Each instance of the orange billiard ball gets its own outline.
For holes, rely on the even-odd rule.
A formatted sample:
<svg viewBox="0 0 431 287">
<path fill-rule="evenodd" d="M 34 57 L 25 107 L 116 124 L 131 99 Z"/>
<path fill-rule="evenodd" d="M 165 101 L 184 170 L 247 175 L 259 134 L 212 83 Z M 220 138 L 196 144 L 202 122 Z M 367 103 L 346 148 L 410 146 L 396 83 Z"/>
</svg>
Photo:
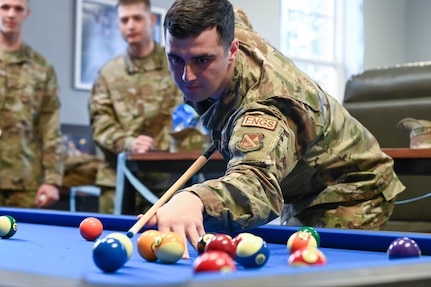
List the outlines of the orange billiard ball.
<svg viewBox="0 0 431 287">
<path fill-rule="evenodd" d="M 174 232 L 167 232 L 157 237 L 155 242 L 153 246 L 154 252 L 157 257 L 162 263 L 166 263 L 170 264 L 175 263 L 180 259 L 181 259 L 184 253 L 185 249 L 185 242 L 181 236 Z"/>
<path fill-rule="evenodd" d="M 80 233 L 83 238 L 89 241 L 93 241 L 97 239 L 102 234 L 103 230 L 103 225 L 101 221 L 97 218 L 93 217 L 88 217 L 81 221 L 81 222 L 79 226 Z"/>
<path fill-rule="evenodd" d="M 142 258 L 146 259 L 148 261 L 152 262 L 157 260 L 157 256 L 154 252 L 154 244 L 156 240 L 161 234 L 158 230 L 154 230 L 151 229 L 144 231 L 139 237 L 137 241 L 137 246 L 138 252 Z"/>
</svg>

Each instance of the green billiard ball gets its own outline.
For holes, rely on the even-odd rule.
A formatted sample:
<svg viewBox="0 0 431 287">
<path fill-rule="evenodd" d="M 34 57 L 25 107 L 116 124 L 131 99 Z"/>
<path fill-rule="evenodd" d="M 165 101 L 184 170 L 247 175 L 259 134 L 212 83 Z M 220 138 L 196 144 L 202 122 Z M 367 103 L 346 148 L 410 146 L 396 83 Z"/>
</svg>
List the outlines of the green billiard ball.
<svg viewBox="0 0 431 287">
<path fill-rule="evenodd" d="M 310 233 L 315 239 L 317 243 L 317 246 L 320 246 L 320 236 L 318 232 L 312 227 L 308 226 L 303 226 L 305 227 L 301 227 L 298 231 L 301 231 Z"/>
<path fill-rule="evenodd" d="M 7 239 L 11 237 L 16 233 L 17 229 L 17 223 L 15 219 L 12 216 L 8 215 L 2 215 L 4 216 L 0 216 L 0 237 L 4 239 Z"/>
</svg>

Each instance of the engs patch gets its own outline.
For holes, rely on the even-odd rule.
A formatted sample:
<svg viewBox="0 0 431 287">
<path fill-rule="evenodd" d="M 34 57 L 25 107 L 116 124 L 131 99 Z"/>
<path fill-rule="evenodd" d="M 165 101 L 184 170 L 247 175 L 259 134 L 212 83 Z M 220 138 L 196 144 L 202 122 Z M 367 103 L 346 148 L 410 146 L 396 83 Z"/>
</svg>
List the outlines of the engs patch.
<svg viewBox="0 0 431 287">
<path fill-rule="evenodd" d="M 245 152 L 258 150 L 259 149 L 263 146 L 263 139 L 264 135 L 262 134 L 246 133 L 248 134 L 244 134 L 241 140 L 242 141 L 240 141 L 236 143 L 236 147 L 240 150 Z"/>
<path fill-rule="evenodd" d="M 247 115 L 243 118 L 243 120 L 240 126 L 257 127 L 258 127 L 270 130 L 275 130 L 278 121 L 259 116 Z"/>
</svg>

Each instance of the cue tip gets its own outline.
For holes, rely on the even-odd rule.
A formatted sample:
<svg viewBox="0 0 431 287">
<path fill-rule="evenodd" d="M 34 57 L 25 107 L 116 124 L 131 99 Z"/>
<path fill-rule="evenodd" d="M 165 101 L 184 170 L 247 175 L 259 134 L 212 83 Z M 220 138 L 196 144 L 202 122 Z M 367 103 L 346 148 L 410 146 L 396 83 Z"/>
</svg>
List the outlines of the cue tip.
<svg viewBox="0 0 431 287">
<path fill-rule="evenodd" d="M 131 238 L 135 235 L 134 232 L 130 231 L 127 232 L 127 237 Z"/>
</svg>

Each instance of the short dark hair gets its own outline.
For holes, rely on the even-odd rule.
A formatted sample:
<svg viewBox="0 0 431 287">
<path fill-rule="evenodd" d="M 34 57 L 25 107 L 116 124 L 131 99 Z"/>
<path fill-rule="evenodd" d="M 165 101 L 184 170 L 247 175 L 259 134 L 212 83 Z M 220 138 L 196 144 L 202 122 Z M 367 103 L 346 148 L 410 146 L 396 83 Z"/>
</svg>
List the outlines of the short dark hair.
<svg viewBox="0 0 431 287">
<path fill-rule="evenodd" d="M 226 50 L 228 50 L 234 38 L 234 13 L 232 4 L 227 0 L 176 0 L 166 13 L 164 24 L 165 36 L 167 30 L 173 36 L 180 39 L 195 37 L 205 31 L 215 27 Z"/>
<path fill-rule="evenodd" d="M 147 9 L 151 9 L 151 1 L 149 0 L 118 0 L 117 3 L 116 8 L 118 9 L 119 6 L 124 6 L 132 4 L 140 3 L 144 4 Z"/>
</svg>

